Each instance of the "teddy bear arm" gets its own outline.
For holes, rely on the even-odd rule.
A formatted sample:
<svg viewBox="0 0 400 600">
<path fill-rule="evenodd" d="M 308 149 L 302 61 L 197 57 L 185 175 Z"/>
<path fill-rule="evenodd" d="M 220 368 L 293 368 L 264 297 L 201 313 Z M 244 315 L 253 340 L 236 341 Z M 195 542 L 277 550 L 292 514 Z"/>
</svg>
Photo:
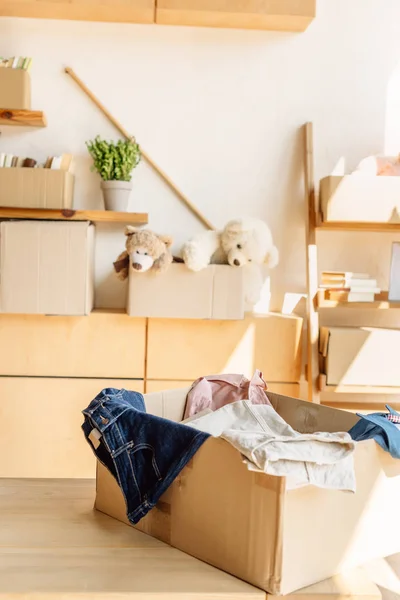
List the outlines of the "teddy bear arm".
<svg viewBox="0 0 400 600">
<path fill-rule="evenodd" d="M 113 263 L 114 269 L 118 278 L 123 281 L 128 277 L 129 269 L 129 256 L 127 251 L 125 250 L 118 256 L 117 260 Z"/>
<path fill-rule="evenodd" d="M 163 254 L 160 257 L 154 261 L 153 268 L 156 272 L 163 272 L 167 270 L 170 265 L 173 261 L 173 259 L 172 255 L 168 252 L 167 252 Z"/>
</svg>

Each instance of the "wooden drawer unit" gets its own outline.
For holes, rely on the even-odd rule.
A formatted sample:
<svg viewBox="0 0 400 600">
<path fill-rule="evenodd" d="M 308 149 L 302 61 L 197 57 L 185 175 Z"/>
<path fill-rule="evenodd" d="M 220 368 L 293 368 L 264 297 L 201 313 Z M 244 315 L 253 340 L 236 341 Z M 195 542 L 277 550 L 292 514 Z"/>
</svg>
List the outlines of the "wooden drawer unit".
<svg viewBox="0 0 400 600">
<path fill-rule="evenodd" d="M 0 315 L 0 375 L 19 375 L 30 376 L 134 378 L 143 379 L 145 366 L 146 319 L 133 319 L 122 313 L 115 313 L 96 311 L 89 316 L 83 317 L 52 317 L 36 315 Z"/>
<path fill-rule="evenodd" d="M 213 321 L 149 319 L 148 332 L 147 367 L 147 380 L 193 381 L 200 376 L 221 373 L 242 373 L 250 378 L 256 368 L 262 370 L 266 382 L 299 382 L 301 374 L 301 344 L 302 318 L 271 314 L 263 317 L 250 317 L 242 321 Z"/>
</svg>

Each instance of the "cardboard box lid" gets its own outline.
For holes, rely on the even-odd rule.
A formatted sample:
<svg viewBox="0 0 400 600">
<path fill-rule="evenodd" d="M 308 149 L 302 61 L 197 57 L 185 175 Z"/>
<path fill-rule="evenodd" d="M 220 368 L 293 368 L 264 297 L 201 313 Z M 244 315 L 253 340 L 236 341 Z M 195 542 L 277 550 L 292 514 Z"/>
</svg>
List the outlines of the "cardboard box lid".
<svg viewBox="0 0 400 600">
<path fill-rule="evenodd" d="M 1 238 L 1 312 L 44 314 L 87 314 L 91 310 L 93 303 L 93 278 L 94 226 L 86 222 L 63 223 L 59 222 L 24 221 L 1 222 L 0 234 Z"/>
<path fill-rule="evenodd" d="M 0 108 L 4 109 L 31 110 L 31 86 L 30 73 L 23 69 L 1 68 L 0 75 Z"/>
</svg>

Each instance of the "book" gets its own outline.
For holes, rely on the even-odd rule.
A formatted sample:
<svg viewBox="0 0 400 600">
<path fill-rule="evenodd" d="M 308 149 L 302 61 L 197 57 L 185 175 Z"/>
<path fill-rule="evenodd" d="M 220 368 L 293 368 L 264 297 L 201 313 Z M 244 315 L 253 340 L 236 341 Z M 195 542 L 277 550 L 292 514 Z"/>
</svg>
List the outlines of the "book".
<svg viewBox="0 0 400 600">
<path fill-rule="evenodd" d="M 0 168 L 4 167 L 5 159 L 6 156 L 5 153 L 0 153 Z"/>
<path fill-rule="evenodd" d="M 375 298 L 375 292 L 353 292 L 341 290 L 328 290 L 327 293 L 326 298 L 331 301 L 339 303 L 364 302 L 374 302 Z"/>
<path fill-rule="evenodd" d="M 62 157 L 60 156 L 56 156 L 52 158 L 50 169 L 55 170 L 59 170 L 61 167 Z"/>
<path fill-rule="evenodd" d="M 12 166 L 12 162 L 14 157 L 10 154 L 6 154 L 5 157 L 4 161 L 4 165 L 3 166 L 8 168 Z"/>
<path fill-rule="evenodd" d="M 363 273 L 347 272 L 339 271 L 323 271 L 322 274 L 322 279 L 326 278 L 329 279 L 349 279 L 353 278 L 358 279 L 367 279 L 369 278 L 369 274 Z"/>
</svg>

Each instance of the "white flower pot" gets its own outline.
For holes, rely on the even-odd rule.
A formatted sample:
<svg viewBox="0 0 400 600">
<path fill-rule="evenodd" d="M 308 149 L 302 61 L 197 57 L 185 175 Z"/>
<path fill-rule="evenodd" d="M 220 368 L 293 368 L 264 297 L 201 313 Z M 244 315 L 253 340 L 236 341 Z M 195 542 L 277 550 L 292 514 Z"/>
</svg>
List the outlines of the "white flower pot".
<svg viewBox="0 0 400 600">
<path fill-rule="evenodd" d="M 128 212 L 129 199 L 132 188 L 132 182 L 111 180 L 111 181 L 101 181 L 101 187 L 103 194 L 105 209 L 107 210 L 119 212 Z"/>
</svg>

